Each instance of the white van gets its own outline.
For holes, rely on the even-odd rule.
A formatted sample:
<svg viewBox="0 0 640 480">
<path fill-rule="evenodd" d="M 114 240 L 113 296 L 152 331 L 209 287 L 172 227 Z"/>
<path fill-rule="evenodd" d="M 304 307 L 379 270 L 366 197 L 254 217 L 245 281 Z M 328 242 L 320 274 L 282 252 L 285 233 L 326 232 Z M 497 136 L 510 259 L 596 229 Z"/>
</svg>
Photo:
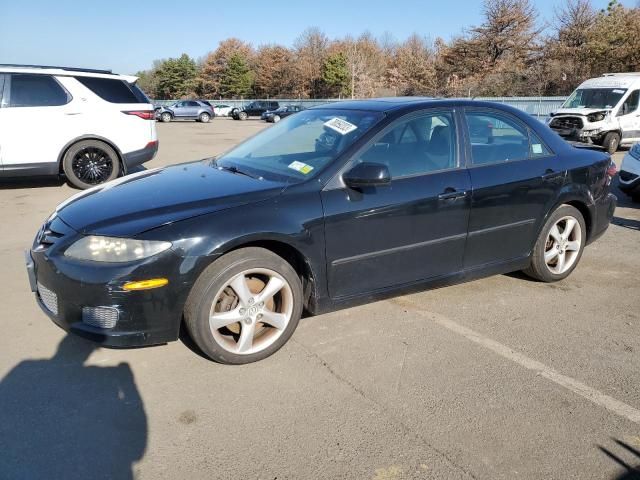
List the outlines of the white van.
<svg viewBox="0 0 640 480">
<path fill-rule="evenodd" d="M 158 148 L 153 106 L 145 95 L 136 85 L 137 77 L 114 74 L 105 70 L 91 70 L 61 67 L 0 65 L 0 177 L 51 175 L 64 174 L 69 182 L 78 188 L 84 189 L 108 181 L 153 158 Z"/>
<path fill-rule="evenodd" d="M 640 140 L 640 72 L 634 73 L 607 73 L 600 77 L 587 80 L 580 85 L 565 102 L 561 108 L 551 114 L 549 126 L 565 139 L 601 145 L 612 155 L 620 145 L 630 145 Z"/>
</svg>

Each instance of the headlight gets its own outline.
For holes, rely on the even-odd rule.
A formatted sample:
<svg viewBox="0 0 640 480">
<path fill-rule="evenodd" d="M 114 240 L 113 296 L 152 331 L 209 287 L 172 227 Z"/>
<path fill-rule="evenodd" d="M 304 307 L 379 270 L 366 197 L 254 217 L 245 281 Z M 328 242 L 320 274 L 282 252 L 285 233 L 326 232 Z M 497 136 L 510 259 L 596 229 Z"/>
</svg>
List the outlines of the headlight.
<svg viewBox="0 0 640 480">
<path fill-rule="evenodd" d="M 160 253 L 170 248 L 172 244 L 169 242 L 140 240 L 98 236 L 87 236 L 77 241 L 66 250 L 65 256 L 77 259 L 101 262 L 126 262 L 143 259 Z"/>
<path fill-rule="evenodd" d="M 595 112 L 588 115 L 587 116 L 588 121 L 591 122 L 596 122 L 604 120 L 606 116 L 606 112 Z"/>
<path fill-rule="evenodd" d="M 629 154 L 633 157 L 639 160 L 640 160 L 640 143 L 635 143 L 631 149 L 630 148 Z"/>
</svg>

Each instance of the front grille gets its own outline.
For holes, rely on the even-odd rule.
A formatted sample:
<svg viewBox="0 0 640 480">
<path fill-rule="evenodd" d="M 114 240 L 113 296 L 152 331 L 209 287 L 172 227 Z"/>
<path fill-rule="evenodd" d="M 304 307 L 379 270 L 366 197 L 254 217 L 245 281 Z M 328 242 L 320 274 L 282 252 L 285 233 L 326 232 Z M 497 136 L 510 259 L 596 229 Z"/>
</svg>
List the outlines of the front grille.
<svg viewBox="0 0 640 480">
<path fill-rule="evenodd" d="M 119 311 L 113 307 L 83 307 L 82 312 L 82 319 L 83 323 L 100 328 L 107 329 L 115 327 L 119 316 Z"/>
<path fill-rule="evenodd" d="M 37 288 L 39 297 L 46 309 L 56 316 L 58 315 L 58 309 L 57 294 L 45 287 L 41 283 L 37 282 Z"/>
<path fill-rule="evenodd" d="M 627 182 L 632 181 L 638 178 L 638 176 L 639 175 L 624 171 L 620 171 L 619 174 L 619 178 L 623 181 Z"/>
<path fill-rule="evenodd" d="M 583 128 L 583 120 L 578 117 L 559 117 L 551 119 L 553 120 L 549 123 L 551 128 L 568 129 L 575 129 L 573 128 L 579 129 Z"/>
</svg>

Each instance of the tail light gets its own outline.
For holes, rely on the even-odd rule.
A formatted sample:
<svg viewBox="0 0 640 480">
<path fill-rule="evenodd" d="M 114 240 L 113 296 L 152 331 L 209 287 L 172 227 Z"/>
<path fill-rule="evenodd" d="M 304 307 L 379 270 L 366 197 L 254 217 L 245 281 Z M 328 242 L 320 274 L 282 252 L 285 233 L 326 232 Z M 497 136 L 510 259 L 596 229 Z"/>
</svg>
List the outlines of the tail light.
<svg viewBox="0 0 640 480">
<path fill-rule="evenodd" d="M 155 112 L 152 110 L 134 110 L 130 111 L 122 111 L 122 113 L 129 115 L 133 115 L 145 120 L 154 120 L 155 118 Z"/>
<path fill-rule="evenodd" d="M 608 186 L 610 185 L 618 170 L 616 164 L 611 159 L 609 166 L 607 167 L 606 174 L 606 185 Z"/>
</svg>

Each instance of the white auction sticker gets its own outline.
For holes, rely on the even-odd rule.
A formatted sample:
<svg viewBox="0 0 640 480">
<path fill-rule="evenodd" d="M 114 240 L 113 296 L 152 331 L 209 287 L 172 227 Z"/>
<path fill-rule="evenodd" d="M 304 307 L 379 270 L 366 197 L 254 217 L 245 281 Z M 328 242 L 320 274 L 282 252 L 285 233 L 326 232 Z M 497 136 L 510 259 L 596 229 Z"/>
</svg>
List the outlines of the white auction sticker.
<svg viewBox="0 0 640 480">
<path fill-rule="evenodd" d="M 330 120 L 324 123 L 324 127 L 325 126 L 343 135 L 345 135 L 357 129 L 358 127 L 345 120 L 340 119 L 335 117 Z"/>
<path fill-rule="evenodd" d="M 314 167 L 311 166 L 302 162 L 296 161 L 295 161 L 288 165 L 288 168 L 290 168 L 304 174 L 305 175 L 309 174 L 313 169 Z"/>
<path fill-rule="evenodd" d="M 532 144 L 532 150 L 534 154 L 542 154 L 542 145 L 540 144 Z"/>
</svg>

